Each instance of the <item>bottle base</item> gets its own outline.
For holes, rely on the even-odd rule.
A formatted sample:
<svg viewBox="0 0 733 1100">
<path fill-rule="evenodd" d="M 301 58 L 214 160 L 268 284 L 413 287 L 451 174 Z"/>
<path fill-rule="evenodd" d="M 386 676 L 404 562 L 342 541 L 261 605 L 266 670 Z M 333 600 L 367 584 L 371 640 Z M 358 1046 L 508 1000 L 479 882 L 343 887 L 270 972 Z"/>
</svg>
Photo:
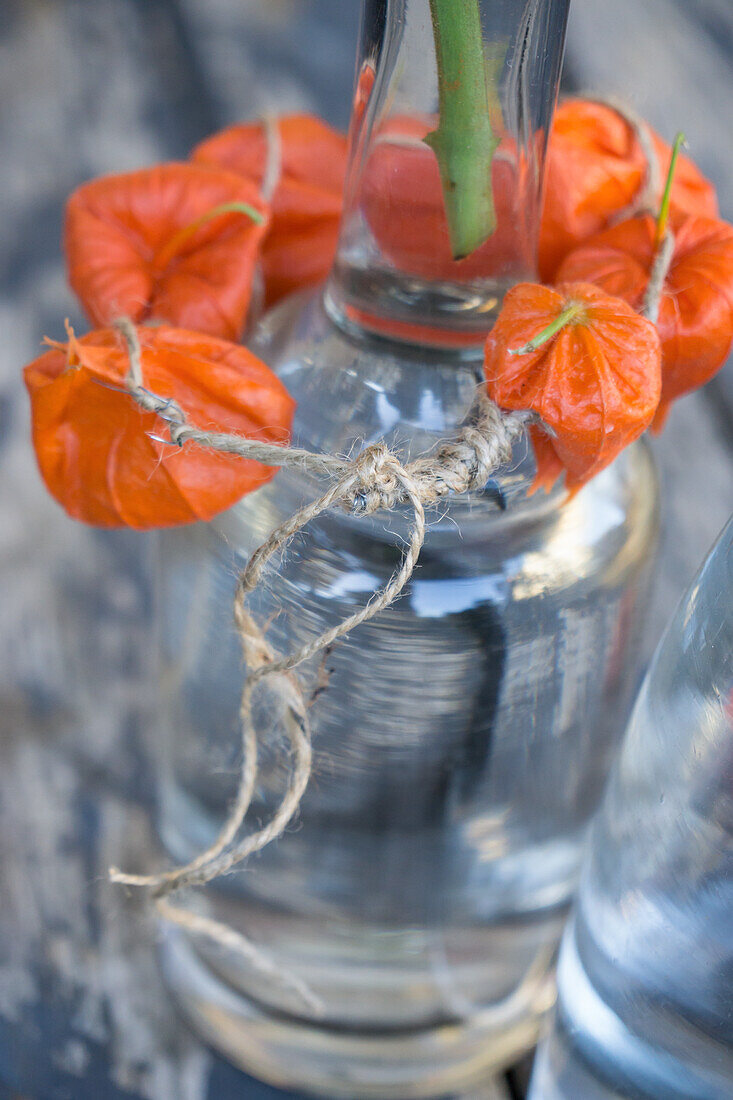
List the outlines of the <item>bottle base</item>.
<svg viewBox="0 0 733 1100">
<path fill-rule="evenodd" d="M 184 932 L 166 929 L 159 955 L 165 982 L 186 1019 L 203 1040 L 243 1070 L 275 1086 L 323 1097 L 394 1100 L 415 1100 L 455 1095 L 488 1083 L 492 1077 L 522 1056 L 536 1043 L 542 1020 L 554 1001 L 554 976 L 550 975 L 535 992 L 530 1005 L 503 1006 L 500 1021 L 492 1008 L 470 1020 L 394 1034 L 341 1031 L 274 1014 L 242 996 L 224 983 L 207 967 Z"/>
</svg>

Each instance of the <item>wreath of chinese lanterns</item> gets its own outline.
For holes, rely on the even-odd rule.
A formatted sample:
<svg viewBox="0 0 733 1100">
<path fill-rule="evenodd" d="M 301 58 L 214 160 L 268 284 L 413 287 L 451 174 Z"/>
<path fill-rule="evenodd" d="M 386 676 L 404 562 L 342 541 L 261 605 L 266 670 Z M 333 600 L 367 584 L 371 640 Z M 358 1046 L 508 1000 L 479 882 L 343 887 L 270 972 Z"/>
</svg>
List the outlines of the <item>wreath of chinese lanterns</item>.
<svg viewBox="0 0 733 1100">
<path fill-rule="evenodd" d="M 315 118 L 303 115 L 232 126 L 200 143 L 187 163 L 172 163 L 92 181 L 75 190 L 67 204 L 64 241 L 69 281 L 95 330 L 51 346 L 23 372 L 31 400 L 33 441 L 41 473 L 50 492 L 72 517 L 97 526 L 163 527 L 211 518 L 274 476 L 276 469 L 188 444 L 173 449 L 156 438 L 156 414 L 140 409 L 126 389 L 126 350 L 111 322 L 124 313 L 138 325 L 143 373 L 150 388 L 171 398 L 199 428 L 286 444 L 294 403 L 270 369 L 239 343 L 256 296 L 269 306 L 294 291 L 318 284 L 328 273 L 336 249 L 346 162 L 346 138 Z M 537 466 L 536 486 L 549 487 L 562 475 L 571 492 L 581 487 L 649 426 L 659 431 L 675 398 L 706 382 L 723 363 L 733 342 L 733 227 L 718 219 L 715 192 L 692 162 L 648 130 L 661 172 L 646 209 L 626 215 L 647 184 L 648 155 L 632 122 L 610 105 L 574 99 L 559 107 L 549 142 L 544 212 L 540 229 L 539 269 L 545 285 L 524 283 L 511 288 L 486 343 L 485 372 L 488 394 L 503 410 L 533 409 L 547 429 L 531 428 Z M 429 278 L 473 277 L 502 250 L 502 203 L 512 186 L 500 145 L 493 170 L 497 231 L 472 257 L 452 260 L 437 165 L 424 139 L 425 121 L 395 118 L 376 142 L 365 187 L 364 217 L 382 252 L 402 269 Z M 652 319 L 643 314 L 664 240 L 668 251 Z"/>
</svg>

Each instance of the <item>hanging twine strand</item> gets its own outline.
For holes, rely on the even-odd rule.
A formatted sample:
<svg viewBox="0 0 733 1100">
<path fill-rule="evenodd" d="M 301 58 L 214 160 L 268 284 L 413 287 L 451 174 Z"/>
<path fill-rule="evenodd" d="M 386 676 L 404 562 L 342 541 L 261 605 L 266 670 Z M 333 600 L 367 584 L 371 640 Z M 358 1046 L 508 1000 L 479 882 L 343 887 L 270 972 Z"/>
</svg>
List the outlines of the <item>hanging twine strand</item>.
<svg viewBox="0 0 733 1100">
<path fill-rule="evenodd" d="M 270 206 L 282 176 L 283 163 L 282 158 L 282 144 L 277 115 L 265 114 L 260 121 L 265 141 L 265 150 L 264 167 L 260 187 L 261 198 Z M 254 268 L 250 302 L 248 312 L 248 321 L 251 325 L 261 317 L 266 307 L 266 294 L 265 279 L 262 259 L 260 258 Z"/>
<path fill-rule="evenodd" d="M 668 228 L 657 249 L 651 270 L 642 306 L 642 314 L 655 325 L 657 324 L 662 295 L 664 291 L 665 281 L 670 269 L 675 247 L 675 238 L 673 232 Z"/>
<path fill-rule="evenodd" d="M 269 113 L 263 116 L 262 123 L 266 144 L 266 151 L 265 166 L 260 188 L 262 197 L 266 202 L 270 203 L 280 182 L 282 171 L 282 144 L 277 116 Z"/>
</svg>

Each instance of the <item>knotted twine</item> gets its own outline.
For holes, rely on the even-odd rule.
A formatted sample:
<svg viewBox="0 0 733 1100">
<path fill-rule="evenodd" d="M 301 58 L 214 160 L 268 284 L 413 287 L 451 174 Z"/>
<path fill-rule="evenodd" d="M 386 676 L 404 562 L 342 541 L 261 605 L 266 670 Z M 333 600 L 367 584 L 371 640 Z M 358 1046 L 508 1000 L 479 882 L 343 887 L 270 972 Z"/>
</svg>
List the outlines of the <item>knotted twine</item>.
<svg viewBox="0 0 733 1100">
<path fill-rule="evenodd" d="M 154 413 L 167 424 L 171 444 L 181 447 L 187 443 L 258 461 L 264 465 L 299 469 L 332 482 L 326 492 L 285 521 L 255 550 L 237 579 L 233 613 L 247 669 L 240 702 L 241 762 L 236 795 L 220 831 L 210 846 L 187 863 L 171 870 L 147 875 L 127 874 L 112 866 L 108 873 L 113 883 L 151 889 L 156 909 L 162 918 L 239 955 L 258 972 L 295 996 L 311 1013 L 322 1015 L 323 1004 L 297 975 L 285 971 L 246 937 L 228 925 L 169 901 L 178 890 L 204 885 L 225 874 L 281 836 L 297 812 L 309 781 L 312 764 L 312 735 L 307 701 L 294 669 L 391 605 L 398 597 L 414 572 L 425 539 L 425 508 L 447 496 L 483 488 L 491 475 L 512 458 L 513 446 L 531 424 L 541 422 L 531 411 L 505 412 L 497 408 L 481 385 L 468 421 L 454 440 L 443 440 L 428 453 L 406 463 L 382 442 L 370 445 L 354 458 L 312 452 L 301 448 L 270 444 L 234 434 L 201 430 L 190 423 L 178 403 L 145 388 L 138 330 L 130 318 L 122 317 L 113 322 L 126 344 L 129 366 L 125 381 L 128 392 L 143 410 Z M 385 586 L 375 591 L 364 607 L 288 654 L 278 653 L 246 605 L 249 597 L 257 588 L 270 558 L 284 550 L 292 538 L 320 514 L 334 507 L 362 516 L 404 505 L 411 509 L 409 533 L 399 566 Z M 253 693 L 269 677 L 278 697 L 293 759 L 291 779 L 268 825 L 236 842 L 254 794 L 258 771 L 258 739 L 253 720 Z M 632 126 L 647 159 L 647 170 L 639 192 L 625 216 L 649 210 L 659 187 L 659 167 L 647 125 L 617 101 L 593 97 L 616 110 Z M 657 321 L 660 299 L 674 250 L 674 237 L 669 229 L 658 246 L 641 312 L 653 323 Z M 279 134 L 272 120 L 264 120 L 269 155 L 262 186 L 272 194 L 280 172 Z"/>
</svg>

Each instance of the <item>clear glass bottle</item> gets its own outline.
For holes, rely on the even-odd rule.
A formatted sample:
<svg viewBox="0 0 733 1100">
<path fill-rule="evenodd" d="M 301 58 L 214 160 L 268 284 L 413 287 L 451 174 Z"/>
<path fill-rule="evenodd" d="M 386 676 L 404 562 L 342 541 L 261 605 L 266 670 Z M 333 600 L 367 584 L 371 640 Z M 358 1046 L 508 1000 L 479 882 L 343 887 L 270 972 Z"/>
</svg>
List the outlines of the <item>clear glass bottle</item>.
<svg viewBox="0 0 733 1100">
<path fill-rule="evenodd" d="M 733 518 L 679 607 L 659 647 L 637 704 L 599 818 L 594 824 L 574 915 L 565 935 L 559 964 L 559 1004 L 553 1031 L 539 1052 L 531 1090 L 531 1100 L 728 1100 L 733 1094 Z"/>
<path fill-rule="evenodd" d="M 394 1097 L 444 1095 L 511 1061 L 534 1042 L 540 1020 L 553 998 L 552 960 L 575 879 L 586 824 L 594 809 L 638 679 L 638 640 L 657 529 L 657 482 L 647 449 L 637 444 L 568 503 L 562 490 L 527 497 L 534 464 L 527 440 L 483 492 L 447 501 L 429 514 L 430 528 L 417 572 L 401 599 L 303 672 L 307 689 L 325 682 L 311 704 L 316 764 L 295 825 L 236 874 L 205 891 L 210 912 L 247 933 L 281 968 L 305 981 L 326 1006 L 321 1019 L 307 1015 L 288 995 L 218 948 L 173 932 L 165 938 L 164 963 L 169 984 L 199 1031 L 236 1061 L 268 1080 L 325 1095 Z M 476 272 L 417 273 L 374 213 L 375 157 L 390 117 L 435 113 L 438 98 L 428 1 L 366 3 L 343 234 L 335 270 L 324 293 L 285 303 L 263 320 L 255 344 L 298 401 L 293 441 L 312 449 L 346 454 L 382 438 L 406 456 L 420 454 L 463 424 L 482 378 L 482 344 L 503 284 L 528 273 L 539 211 L 544 140 L 554 105 L 567 9 L 567 0 L 490 0 L 479 5 L 494 84 L 506 165 L 515 165 L 523 215 L 497 255 L 488 246 Z M 235 789 L 239 746 L 238 707 L 243 671 L 231 612 L 236 575 L 255 546 L 323 486 L 299 471 L 281 471 L 273 482 L 209 525 L 164 534 L 160 574 L 166 759 L 161 792 L 161 836 L 173 857 L 185 861 L 213 838 Z M 288 551 L 279 576 L 257 596 L 274 645 L 287 650 L 360 607 L 394 570 L 409 517 L 398 511 L 361 518 L 337 512 L 322 515 Z M 262 750 L 260 781 L 249 821 L 266 821 L 288 780 L 288 755 L 275 733 Z M 404 162 L 398 157 L 386 177 L 397 187 Z"/>
</svg>

